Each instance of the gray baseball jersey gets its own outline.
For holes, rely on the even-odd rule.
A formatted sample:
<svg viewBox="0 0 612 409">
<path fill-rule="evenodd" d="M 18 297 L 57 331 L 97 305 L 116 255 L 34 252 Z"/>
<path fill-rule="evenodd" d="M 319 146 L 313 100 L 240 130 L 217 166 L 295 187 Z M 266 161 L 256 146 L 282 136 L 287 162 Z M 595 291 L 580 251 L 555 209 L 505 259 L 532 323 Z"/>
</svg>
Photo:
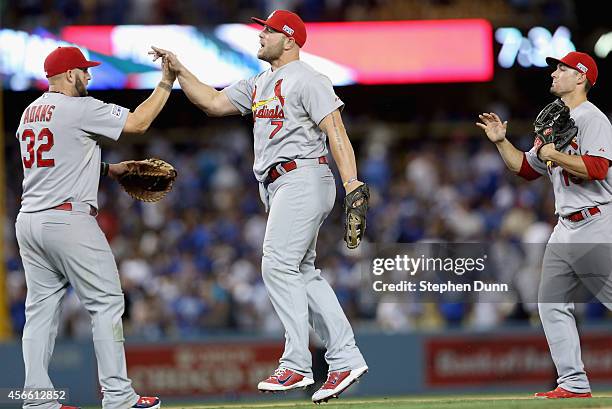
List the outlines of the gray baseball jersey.
<svg viewBox="0 0 612 409">
<path fill-rule="evenodd" d="M 527 161 L 532 168 L 542 175 L 547 174 L 553 184 L 556 208 L 555 213 L 562 216 L 570 214 L 585 208 L 612 202 L 612 172 L 608 172 L 607 177 L 603 180 L 586 180 L 573 176 L 559 166 L 554 166 L 547 168 L 546 164 L 537 157 L 535 148 L 526 153 Z M 578 134 L 564 152 L 573 155 L 587 155 L 602 157 L 612 161 L 612 125 L 605 115 L 592 102 L 587 101 L 571 110 L 570 114 L 578 128 Z"/>
<path fill-rule="evenodd" d="M 317 126 L 327 115 L 344 105 L 333 89 L 332 83 L 328 78 L 300 60 L 295 60 L 273 71 L 270 69 L 248 79 L 239 81 L 223 90 L 231 102 L 243 115 L 252 114 L 254 122 L 254 163 L 253 170 L 258 181 L 263 182 L 270 167 L 276 164 L 299 158 L 315 158 L 327 155 L 326 134 Z"/>
<path fill-rule="evenodd" d="M 118 105 L 108 104 L 91 97 L 72 97 L 59 93 L 47 92 L 30 104 L 22 115 L 16 136 L 20 144 L 24 174 L 21 212 L 35 212 L 49 209 L 66 202 L 82 202 L 97 208 L 97 196 L 100 174 L 101 151 L 98 142 L 100 136 L 118 140 L 128 116 L 129 110 Z"/>
<path fill-rule="evenodd" d="M 71 284 L 92 319 L 92 328 L 100 385 L 104 396 L 102 406 L 109 409 L 131 407 L 139 398 L 128 379 L 123 341 L 122 317 L 124 310 L 124 298 L 115 261 L 107 240 L 90 211 L 90 206 L 96 207 L 101 155 L 98 139 L 102 136 L 118 140 L 130 111 L 117 105 L 107 104 L 90 97 L 72 97 L 48 91 L 27 107 L 20 120 L 17 136 L 20 143 L 24 174 L 22 206 L 15 227 L 27 285 L 26 320 L 22 340 L 25 374 L 24 388 L 53 388 L 48 370 L 59 323 L 59 312 L 68 284 Z M 25 400 L 23 408 L 54 409 L 60 406 L 57 401 L 50 399 L 44 401 Z M 71 202 L 71 211 L 52 209 L 65 202 Z"/>
<path fill-rule="evenodd" d="M 269 297 L 285 329 L 285 350 L 279 362 L 281 367 L 290 369 L 312 379 L 312 359 L 309 349 L 309 322 L 324 342 L 327 350 L 326 357 L 330 371 L 349 370 L 366 367 L 365 360 L 355 343 L 353 331 L 331 287 L 315 266 L 317 236 L 321 225 L 331 210 L 335 200 L 335 184 L 333 175 L 328 166 L 315 159 L 327 155 L 326 136 L 319 127 L 320 122 L 330 113 L 342 107 L 343 103 L 335 94 L 330 80 L 297 59 L 273 71 L 269 70 L 246 80 L 241 81 L 223 90 L 229 99 L 243 115 L 252 113 L 254 122 L 254 173 L 260 184 L 260 193 L 269 213 L 263 247 L 262 275 Z M 297 169 L 287 173 L 268 184 L 263 183 L 271 166 L 296 159 Z"/>
<path fill-rule="evenodd" d="M 576 393 L 586 393 L 591 390 L 582 360 L 578 333 L 574 316 L 574 295 L 581 286 L 587 289 L 609 308 L 612 308 L 612 289 L 610 285 L 610 259 L 612 252 L 612 234 L 609 227 L 612 216 L 612 175 L 608 172 L 605 180 L 586 180 L 573 176 L 559 166 L 547 167 L 536 155 L 534 148 L 525 155 L 531 167 L 541 174 L 547 173 L 553 183 L 557 215 L 564 216 L 597 205 L 601 211 L 593 215 L 587 212 L 582 213 L 584 220 L 572 221 L 560 217 L 547 245 L 542 264 L 542 274 L 538 296 L 538 310 L 558 375 L 557 384 L 564 389 Z M 563 152 L 574 155 L 590 155 L 612 160 L 612 126 L 606 116 L 590 102 L 585 102 L 570 111 L 578 129 L 578 135 Z"/>
</svg>

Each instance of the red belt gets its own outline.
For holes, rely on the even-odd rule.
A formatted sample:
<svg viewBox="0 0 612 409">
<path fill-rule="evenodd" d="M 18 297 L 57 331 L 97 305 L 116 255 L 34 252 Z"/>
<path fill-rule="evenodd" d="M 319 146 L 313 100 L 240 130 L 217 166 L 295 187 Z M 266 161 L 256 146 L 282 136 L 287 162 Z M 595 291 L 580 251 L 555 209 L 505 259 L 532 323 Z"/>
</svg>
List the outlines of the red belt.
<svg viewBox="0 0 612 409">
<path fill-rule="evenodd" d="M 67 202 L 68 203 L 63 203 L 53 208 L 55 210 L 72 211 L 73 207 L 71 203 Z M 93 206 L 89 205 L 90 209 L 89 213 L 92 217 L 97 215 L 97 210 Z"/>
<path fill-rule="evenodd" d="M 578 211 L 563 217 L 563 218 L 572 222 L 578 222 L 584 220 L 585 218 L 583 211 Z M 586 209 L 585 209 L 590 215 L 594 215 L 600 213 L 600 209 L 596 206 Z"/>
<path fill-rule="evenodd" d="M 269 172 L 267 177 L 266 184 L 272 183 L 282 175 L 276 168 L 274 165 Z M 279 165 L 287 172 L 297 169 L 297 164 L 294 159 L 293 161 L 284 162 Z M 328 162 L 326 156 L 318 157 L 319 164 L 327 164 Z"/>
</svg>

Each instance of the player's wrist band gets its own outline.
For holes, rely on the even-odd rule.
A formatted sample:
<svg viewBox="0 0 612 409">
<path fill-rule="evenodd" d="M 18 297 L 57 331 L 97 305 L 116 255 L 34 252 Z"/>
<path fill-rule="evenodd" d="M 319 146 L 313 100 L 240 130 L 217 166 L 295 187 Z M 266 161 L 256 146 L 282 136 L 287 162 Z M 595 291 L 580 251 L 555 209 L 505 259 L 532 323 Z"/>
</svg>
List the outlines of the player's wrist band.
<svg viewBox="0 0 612 409">
<path fill-rule="evenodd" d="M 343 183 L 343 187 L 346 188 L 347 186 L 348 185 L 353 182 L 357 181 L 357 178 L 355 177 L 353 177 L 347 180 L 347 181 Z"/>
<path fill-rule="evenodd" d="M 168 82 L 160 81 L 160 83 L 158 85 L 159 87 L 168 91 L 171 91 L 172 89 L 172 84 L 166 83 Z"/>
<path fill-rule="evenodd" d="M 101 162 L 101 167 L 100 172 L 101 176 L 107 176 L 109 172 L 110 164 L 105 162 Z"/>
</svg>

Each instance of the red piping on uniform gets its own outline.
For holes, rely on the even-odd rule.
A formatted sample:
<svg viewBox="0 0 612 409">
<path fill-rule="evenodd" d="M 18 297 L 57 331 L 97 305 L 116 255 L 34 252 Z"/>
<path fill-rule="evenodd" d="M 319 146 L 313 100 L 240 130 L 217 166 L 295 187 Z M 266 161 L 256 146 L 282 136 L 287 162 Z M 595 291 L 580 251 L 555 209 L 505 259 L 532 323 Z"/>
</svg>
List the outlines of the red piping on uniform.
<svg viewBox="0 0 612 409">
<path fill-rule="evenodd" d="M 611 162 L 607 159 L 602 157 L 587 155 L 582 155 L 581 157 L 584 163 L 590 180 L 604 180 L 606 177 Z"/>
</svg>

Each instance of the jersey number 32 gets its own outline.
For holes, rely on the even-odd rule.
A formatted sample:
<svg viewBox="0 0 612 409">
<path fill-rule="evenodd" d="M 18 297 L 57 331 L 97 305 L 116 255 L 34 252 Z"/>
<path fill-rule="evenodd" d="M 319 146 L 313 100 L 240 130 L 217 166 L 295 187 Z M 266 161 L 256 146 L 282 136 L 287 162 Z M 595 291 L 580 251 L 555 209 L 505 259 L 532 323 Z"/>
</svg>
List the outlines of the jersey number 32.
<svg viewBox="0 0 612 409">
<path fill-rule="evenodd" d="M 55 161 L 51 158 L 44 158 L 43 154 L 50 151 L 54 144 L 54 140 L 53 133 L 47 128 L 43 128 L 39 133 L 37 137 L 32 129 L 26 128 L 23 132 L 20 139 L 27 144 L 25 146 L 26 150 L 25 155 L 21 157 L 25 168 L 32 168 L 35 163 L 37 167 L 51 167 L 55 166 Z M 43 141 L 41 142 L 36 149 L 36 141 Z"/>
</svg>

